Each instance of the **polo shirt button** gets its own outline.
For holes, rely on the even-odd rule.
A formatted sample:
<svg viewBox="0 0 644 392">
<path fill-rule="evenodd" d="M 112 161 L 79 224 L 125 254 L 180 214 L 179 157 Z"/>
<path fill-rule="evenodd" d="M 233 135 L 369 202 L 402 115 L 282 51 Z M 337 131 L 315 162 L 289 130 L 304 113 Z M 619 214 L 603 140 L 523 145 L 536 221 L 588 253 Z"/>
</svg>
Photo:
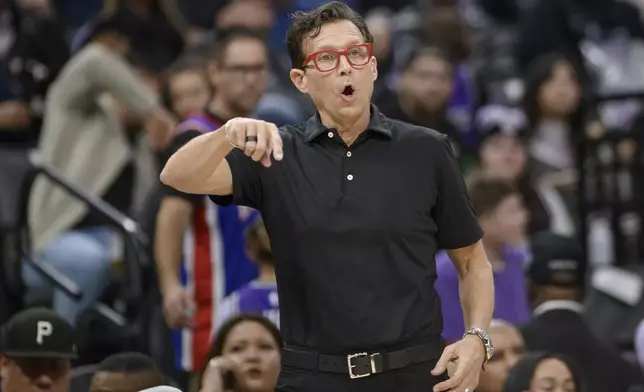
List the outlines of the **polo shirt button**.
<svg viewBox="0 0 644 392">
<path fill-rule="evenodd" d="M 348 151 L 346 155 L 347 157 L 351 157 L 352 155 L 351 151 Z"/>
<path fill-rule="evenodd" d="M 353 180 L 353 175 L 349 174 L 347 177 L 348 180 L 351 181 Z"/>
<path fill-rule="evenodd" d="M 331 132 L 328 132 L 328 136 L 329 138 L 333 138 L 334 136 L 333 132 L 329 131 Z"/>
</svg>

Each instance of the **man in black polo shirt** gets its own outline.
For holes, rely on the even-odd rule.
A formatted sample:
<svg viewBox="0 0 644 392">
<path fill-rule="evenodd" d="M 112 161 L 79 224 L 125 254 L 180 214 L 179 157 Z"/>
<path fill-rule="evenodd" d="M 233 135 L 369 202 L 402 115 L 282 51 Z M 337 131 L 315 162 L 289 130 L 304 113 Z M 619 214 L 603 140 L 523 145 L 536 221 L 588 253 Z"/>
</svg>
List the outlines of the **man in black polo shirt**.
<svg viewBox="0 0 644 392">
<path fill-rule="evenodd" d="M 236 203 L 261 210 L 275 256 L 281 316 L 281 329 L 285 344 L 277 392 L 375 391 L 407 392 L 426 391 L 433 385 L 435 391 L 474 392 L 482 366 L 493 350 L 486 332 L 493 310 L 493 284 L 491 268 L 480 241 L 482 234 L 468 200 L 461 174 L 446 137 L 438 132 L 385 118 L 370 101 L 377 73 L 376 60 L 371 54 L 372 38 L 362 18 L 343 3 L 331 2 L 311 12 L 296 14 L 286 41 L 292 63 L 291 80 L 300 91 L 310 95 L 319 112 L 307 122 L 279 129 L 265 122 L 239 118 L 229 121 L 221 130 L 193 139 L 170 158 L 161 176 L 163 183 L 185 192 L 208 194 L 219 204 Z M 448 249 L 459 275 L 466 330 L 465 338 L 445 348 L 442 355 L 440 301 L 432 286 L 436 278 L 434 255 L 438 249 Z M 451 361 L 456 362 L 456 371 L 449 381 L 444 372 Z"/>
</svg>

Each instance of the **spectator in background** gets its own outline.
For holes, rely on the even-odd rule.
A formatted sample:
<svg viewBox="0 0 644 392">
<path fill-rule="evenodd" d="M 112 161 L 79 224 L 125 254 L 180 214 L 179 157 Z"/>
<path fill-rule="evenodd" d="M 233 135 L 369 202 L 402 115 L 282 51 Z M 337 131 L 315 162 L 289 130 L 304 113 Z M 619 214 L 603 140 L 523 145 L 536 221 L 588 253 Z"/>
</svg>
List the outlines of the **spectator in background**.
<svg viewBox="0 0 644 392">
<path fill-rule="evenodd" d="M 643 376 L 640 370 L 631 365 L 614 349 L 608 346 L 605 341 L 594 335 L 582 316 L 583 308 L 582 303 L 585 290 L 586 263 L 583 259 L 581 246 L 574 239 L 546 232 L 535 235 L 532 241 L 532 250 L 533 258 L 528 272 L 529 280 L 529 292 L 534 318 L 520 329 L 529 351 L 547 351 L 565 354 L 577 362 L 585 372 L 588 382 L 588 392 L 629 391 L 631 387 L 642 386 Z"/>
<path fill-rule="evenodd" d="M 125 352 L 112 355 L 103 360 L 99 365 L 91 380 L 91 385 L 88 392 L 105 392 L 109 391 L 128 392 L 138 392 L 145 389 L 163 385 L 164 381 L 163 375 L 153 360 L 146 355 L 135 352 Z"/>
<path fill-rule="evenodd" d="M 166 71 L 164 81 L 163 93 L 165 104 L 170 109 L 180 118 L 185 118 L 192 114 L 198 113 L 204 109 L 212 97 L 213 89 L 206 71 L 206 64 L 199 59 L 185 58 L 181 58 Z"/>
<path fill-rule="evenodd" d="M 576 163 L 577 145 L 583 137 L 585 116 L 582 100 L 581 86 L 578 74 L 573 65 L 566 57 L 554 54 L 537 59 L 530 67 L 524 80 L 525 88 L 523 103 L 529 126 L 528 152 L 530 159 L 530 175 L 550 219 L 549 230 L 564 235 L 573 235 L 577 230 L 579 220 L 577 216 L 577 167 Z"/>
<path fill-rule="evenodd" d="M 476 127 L 479 134 L 479 145 L 477 163 L 468 176 L 468 182 L 475 181 L 479 178 L 496 179 L 511 182 L 517 187 L 522 196 L 529 213 L 528 222 L 528 233 L 535 233 L 549 228 L 550 218 L 537 192 L 527 167 L 526 136 L 527 123 L 523 112 L 519 109 L 493 105 L 480 108 L 477 112 L 476 121 Z"/>
<path fill-rule="evenodd" d="M 365 21 L 369 30 L 372 34 L 374 41 L 372 49 L 372 55 L 377 58 L 378 64 L 379 78 L 375 81 L 373 97 L 375 101 L 381 93 L 387 90 L 388 76 L 392 70 L 393 64 L 393 51 L 391 45 L 393 24 L 391 11 L 387 8 L 378 8 L 370 11 L 365 17 Z"/>
<path fill-rule="evenodd" d="M 209 342 L 214 330 L 213 317 L 219 304 L 224 297 L 257 277 L 257 267 L 250 262 L 245 252 L 244 231 L 257 216 L 257 212 L 244 207 L 233 206 L 223 207 L 216 206 L 201 195 L 186 194 L 164 185 L 161 205 L 158 213 L 154 248 L 159 274 L 159 281 L 164 303 L 164 312 L 168 326 L 175 329 L 177 367 L 195 373 L 203 370 Z M 257 103 L 265 92 L 269 70 L 267 48 L 263 36 L 254 30 L 239 28 L 221 32 L 209 64 L 210 76 L 215 93 L 212 99 L 200 113 L 188 117 L 175 129 L 175 137 L 167 153 L 168 157 L 192 139 L 204 133 L 214 131 L 222 127 L 229 119 L 237 117 L 251 117 Z"/>
<path fill-rule="evenodd" d="M 469 196 L 484 233 L 483 242 L 493 269 L 495 292 L 495 301 L 494 318 L 503 320 L 516 324 L 529 320 L 529 312 L 524 275 L 527 253 L 525 249 L 525 233 L 527 217 L 520 194 L 511 184 L 503 181 L 482 179 L 469 186 Z M 463 315 L 459 302 L 459 280 L 458 275 L 446 252 L 441 252 L 436 255 L 437 277 L 435 288 L 441 299 L 441 306 L 443 317 L 443 337 L 447 342 L 459 341 L 465 331 Z"/>
<path fill-rule="evenodd" d="M 128 17 L 116 16 L 104 20 L 97 27 L 90 43 L 67 63 L 60 75 L 49 90 L 42 134 L 38 148 L 42 160 L 56 168 L 71 181 L 93 195 L 100 197 L 122 211 L 127 211 L 131 203 L 133 176 L 130 163 L 132 148 L 118 112 L 106 99 L 111 93 L 137 118 L 146 120 L 146 127 L 152 143 L 158 148 L 166 146 L 175 120 L 158 104 L 156 96 L 137 76 L 124 58 L 128 51 L 132 25 Z M 29 205 L 29 221 L 33 249 L 45 260 L 81 287 L 84 292 L 83 299 L 77 302 L 58 290 L 53 293 L 53 308 L 71 323 L 75 323 L 78 314 L 96 301 L 106 284 L 110 268 L 108 247 L 113 232 L 102 218 L 88 212 L 88 207 L 43 177 L 37 179 L 31 190 Z M 24 274 L 25 283 L 30 291 L 38 291 L 48 285 L 26 264 Z"/>
<path fill-rule="evenodd" d="M 481 373 L 481 377 L 476 392 L 501 392 L 510 371 L 523 356 L 525 348 L 523 340 L 518 330 L 513 325 L 501 320 L 493 320 L 489 329 L 489 334 L 495 345 L 495 351 L 490 361 L 486 364 L 485 371 Z"/>
<path fill-rule="evenodd" d="M 581 86 L 578 74 L 572 63 L 565 57 L 554 54 L 538 58 L 529 68 L 524 79 L 525 90 L 523 105 L 528 121 L 530 130 L 529 149 L 530 156 L 534 161 L 536 176 L 562 170 L 575 169 L 576 144 L 583 136 L 584 114 L 581 99 Z"/>
<path fill-rule="evenodd" d="M 462 149 L 460 134 L 453 124 L 446 117 L 446 110 L 453 91 L 453 68 L 446 54 L 439 49 L 431 47 L 422 47 L 413 50 L 403 65 L 397 88 L 395 92 L 384 93 L 376 100 L 376 104 L 384 115 L 394 119 L 434 129 L 448 136 L 457 153 Z"/>
<path fill-rule="evenodd" d="M 223 300 L 219 306 L 215 323 L 215 332 L 228 319 L 239 314 L 258 313 L 270 320 L 279 328 L 279 304 L 273 257 L 267 232 L 262 219 L 258 217 L 247 231 L 246 238 L 247 253 L 252 261 L 258 265 L 259 271 L 259 278 L 232 293 Z"/>
<path fill-rule="evenodd" d="M 208 359 L 208 366 L 201 381 L 203 391 L 216 391 L 229 390 L 233 392 L 274 392 L 280 370 L 280 357 L 283 344 L 277 327 L 267 319 L 258 315 L 240 315 L 232 318 L 222 325 L 215 338 Z M 190 392 L 197 392 L 198 386 L 190 387 Z"/>
<path fill-rule="evenodd" d="M 4 20 L 3 37 L 0 47 L 0 54 L 2 61 L 0 68 L 0 144 L 4 145 L 33 147 L 37 142 L 42 122 L 45 95 L 51 83 L 56 77 L 69 57 L 69 50 L 64 38 L 64 29 L 53 18 L 50 2 L 35 2 L 24 0 L 4 1 L 0 8 L 0 12 Z"/>
<path fill-rule="evenodd" d="M 448 117 L 463 136 L 463 143 L 470 148 L 474 148 L 476 142 L 473 130 L 473 119 L 478 105 L 477 98 L 476 84 L 473 70 L 468 61 L 472 51 L 472 39 L 470 29 L 466 22 L 459 12 L 457 7 L 447 5 L 430 8 L 423 21 L 423 37 L 425 41 L 444 50 L 454 67 L 452 95 L 448 105 L 447 112 Z"/>
<path fill-rule="evenodd" d="M 28 392 L 37 391 L 68 392 L 70 383 L 71 360 L 77 358 L 75 338 L 76 333 L 71 325 L 65 320 L 50 310 L 43 308 L 31 308 L 14 315 L 3 327 L 0 345 L 0 390 L 7 392 Z"/>
<path fill-rule="evenodd" d="M 510 372 L 506 383 L 502 392 L 548 392 L 552 391 L 573 392 L 585 392 L 589 390 L 585 388 L 587 371 L 582 372 L 571 359 L 558 354 L 546 353 L 532 353 L 523 357 Z M 614 388 L 610 391 L 627 391 Z"/>
</svg>

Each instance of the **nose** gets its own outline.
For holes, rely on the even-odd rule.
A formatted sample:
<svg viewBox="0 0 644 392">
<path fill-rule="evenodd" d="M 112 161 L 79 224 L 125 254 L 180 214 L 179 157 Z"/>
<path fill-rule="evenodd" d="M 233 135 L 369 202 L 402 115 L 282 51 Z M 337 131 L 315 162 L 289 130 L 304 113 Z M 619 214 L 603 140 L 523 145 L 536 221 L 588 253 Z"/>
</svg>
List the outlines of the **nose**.
<svg viewBox="0 0 644 392">
<path fill-rule="evenodd" d="M 37 379 L 35 379 L 33 383 L 37 389 L 42 390 L 48 390 L 52 387 L 53 381 L 48 375 L 42 374 L 44 375 L 40 375 Z"/>
<path fill-rule="evenodd" d="M 348 59 L 345 55 L 341 55 L 339 59 L 338 69 L 342 75 L 345 75 L 351 73 L 351 68 L 352 70 L 351 64 L 350 64 Z"/>
</svg>

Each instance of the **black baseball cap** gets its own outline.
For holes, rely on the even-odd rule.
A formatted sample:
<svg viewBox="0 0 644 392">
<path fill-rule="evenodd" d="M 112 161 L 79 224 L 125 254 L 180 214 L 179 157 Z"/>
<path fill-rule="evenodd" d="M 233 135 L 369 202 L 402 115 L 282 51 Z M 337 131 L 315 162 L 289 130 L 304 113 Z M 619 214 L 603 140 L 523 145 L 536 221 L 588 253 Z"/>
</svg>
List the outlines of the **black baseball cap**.
<svg viewBox="0 0 644 392">
<path fill-rule="evenodd" d="M 581 245 L 577 239 L 560 235 L 550 232 L 541 232 L 534 235 L 531 242 L 532 254 L 532 260 L 528 270 L 528 276 L 533 283 L 541 285 L 566 286 L 568 287 L 584 285 L 587 264 L 583 258 L 583 251 Z"/>
<path fill-rule="evenodd" d="M 67 321 L 48 308 L 31 308 L 15 314 L 2 328 L 2 336 L 0 351 L 4 356 L 12 358 L 42 358 L 65 359 L 77 359 L 77 353 L 75 339 L 75 330 Z"/>
</svg>

